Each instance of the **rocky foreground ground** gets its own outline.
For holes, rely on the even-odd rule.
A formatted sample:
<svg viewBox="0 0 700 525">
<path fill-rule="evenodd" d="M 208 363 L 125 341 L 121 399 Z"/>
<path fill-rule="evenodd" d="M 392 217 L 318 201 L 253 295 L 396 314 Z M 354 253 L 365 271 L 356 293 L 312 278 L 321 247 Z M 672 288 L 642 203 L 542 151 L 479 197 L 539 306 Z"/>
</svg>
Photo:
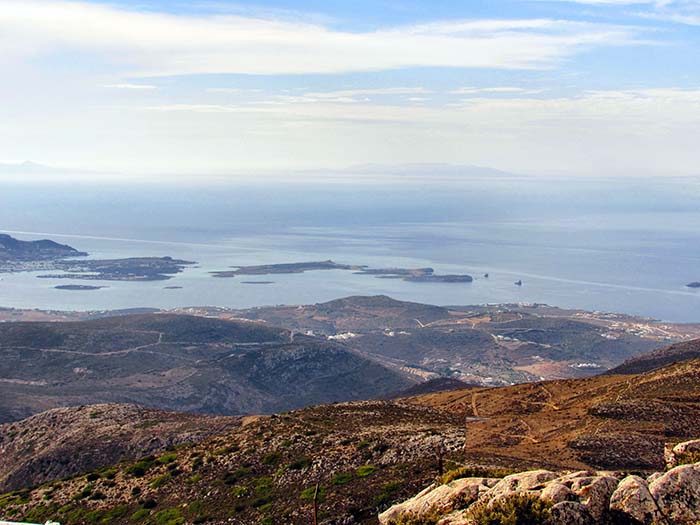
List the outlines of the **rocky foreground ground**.
<svg viewBox="0 0 700 525">
<path fill-rule="evenodd" d="M 503 478 L 468 477 L 455 479 L 444 484 L 431 486 L 409 500 L 391 507 L 379 516 L 380 525 L 479 525 L 491 523 L 540 523 L 548 525 L 590 525 L 599 524 L 622 525 L 673 525 L 696 524 L 700 518 L 700 462 L 692 462 L 700 458 L 700 439 L 679 444 L 667 452 L 668 470 L 644 476 L 601 471 L 554 472 L 547 470 L 529 471 L 510 475 Z M 518 516 L 515 521 L 504 521 L 507 516 Z"/>
</svg>

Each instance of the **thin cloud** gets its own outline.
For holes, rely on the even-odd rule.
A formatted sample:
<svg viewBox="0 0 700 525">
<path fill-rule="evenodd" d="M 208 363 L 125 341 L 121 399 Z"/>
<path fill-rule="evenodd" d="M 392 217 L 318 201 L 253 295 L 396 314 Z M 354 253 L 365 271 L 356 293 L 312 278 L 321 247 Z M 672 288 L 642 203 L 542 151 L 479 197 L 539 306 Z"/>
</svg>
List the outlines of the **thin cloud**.
<svg viewBox="0 0 700 525">
<path fill-rule="evenodd" d="M 530 95 L 542 93 L 544 90 L 527 89 L 518 87 L 506 86 L 498 86 L 496 87 L 463 87 L 450 91 L 450 94 L 457 95 L 501 94 L 514 95 Z"/>
<path fill-rule="evenodd" d="M 573 3 L 578 4 L 604 7 L 608 6 L 633 7 L 647 10 L 628 13 L 641 18 L 651 19 L 664 22 L 695 26 L 700 25 L 700 0 L 538 0 L 544 2 Z"/>
<path fill-rule="evenodd" d="M 54 0 L 25 0 L 4 5 L 0 11 L 0 44 L 3 48 L 2 61 L 26 62 L 35 56 L 65 54 L 99 58 L 119 73 L 136 77 L 225 73 L 234 74 L 332 74 L 420 67 L 486 68 L 505 69 L 550 69 L 562 60 L 591 47 L 628 44 L 635 42 L 637 30 L 632 28 L 548 19 L 508 20 L 465 20 L 386 28 L 368 32 L 344 32 L 316 24 L 227 15 L 196 16 L 148 12 L 91 3 Z"/>
<path fill-rule="evenodd" d="M 121 83 L 117 84 L 111 84 L 103 85 L 104 88 L 111 89 L 134 90 L 155 90 L 159 88 L 154 85 Z"/>
</svg>

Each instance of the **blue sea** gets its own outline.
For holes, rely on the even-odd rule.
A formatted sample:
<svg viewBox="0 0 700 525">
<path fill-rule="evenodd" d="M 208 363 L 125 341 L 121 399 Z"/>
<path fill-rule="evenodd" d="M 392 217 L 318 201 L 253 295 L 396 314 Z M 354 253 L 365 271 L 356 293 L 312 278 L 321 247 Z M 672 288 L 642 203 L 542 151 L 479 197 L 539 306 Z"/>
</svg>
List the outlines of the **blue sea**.
<svg viewBox="0 0 700 525">
<path fill-rule="evenodd" d="M 199 263 L 164 283 L 87 282 L 108 287 L 97 291 L 66 291 L 53 288 L 71 281 L 38 279 L 34 273 L 0 274 L 0 307 L 82 310 L 212 305 L 238 308 L 265 305 L 314 303 L 357 294 L 385 294 L 398 299 L 445 305 L 523 302 L 539 302 L 564 307 L 627 313 L 678 322 L 700 322 L 700 292 L 684 285 L 700 279 L 700 181 L 695 179 L 592 179 L 580 180 L 503 177 L 458 180 L 411 177 L 339 179 L 317 175 L 313 180 L 247 179 L 216 180 L 202 179 L 87 183 L 47 182 L 0 182 L 0 230 L 26 240 L 49 238 L 88 252 L 95 258 L 169 255 Z M 297 274 L 215 279 L 208 273 L 238 265 L 326 260 L 342 263 L 383 267 L 432 267 L 439 273 L 470 273 L 476 280 L 469 284 L 418 283 L 381 279 L 346 271 L 320 271 Z M 273 280 L 272 284 L 250 285 L 241 281 Z"/>
</svg>

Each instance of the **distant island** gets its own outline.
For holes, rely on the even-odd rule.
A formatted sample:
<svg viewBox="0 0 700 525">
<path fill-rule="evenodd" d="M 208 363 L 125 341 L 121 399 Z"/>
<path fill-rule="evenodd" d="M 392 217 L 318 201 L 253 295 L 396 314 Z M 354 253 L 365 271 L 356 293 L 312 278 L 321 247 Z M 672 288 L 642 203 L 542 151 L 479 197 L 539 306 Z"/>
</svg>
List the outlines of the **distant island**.
<svg viewBox="0 0 700 525">
<path fill-rule="evenodd" d="M 469 275 L 443 275 L 435 274 L 433 268 L 426 268 L 411 269 L 401 268 L 373 269 L 364 269 L 355 273 L 367 275 L 373 275 L 378 278 L 389 279 L 400 279 L 409 282 L 469 283 L 473 281 L 473 277 Z"/>
<path fill-rule="evenodd" d="M 63 274 L 40 275 L 39 278 L 96 280 L 119 281 L 155 281 L 172 279 L 172 275 L 182 272 L 186 266 L 194 264 L 194 262 L 176 259 L 168 256 L 164 257 L 146 257 L 104 260 L 56 261 L 54 265 L 55 269 L 67 272 Z"/>
<path fill-rule="evenodd" d="M 37 270 L 51 268 L 51 263 L 57 260 L 69 257 L 83 257 L 89 255 L 85 252 L 81 252 L 70 246 L 57 243 L 48 239 L 33 241 L 23 241 L 6 234 L 0 234 L 0 273 Z"/>
<path fill-rule="evenodd" d="M 303 273 L 308 271 L 327 270 L 359 270 L 365 267 L 338 264 L 330 260 L 325 261 L 315 262 L 286 263 L 248 266 L 237 266 L 235 270 L 210 272 L 214 277 L 223 278 L 230 278 L 239 275 L 258 275 L 281 274 L 290 274 Z"/>
<path fill-rule="evenodd" d="M 473 277 L 469 275 L 443 275 L 435 274 L 433 268 L 419 268 L 415 269 L 399 268 L 370 268 L 365 265 L 354 265 L 340 264 L 330 260 L 323 261 L 273 264 L 249 266 L 239 266 L 232 270 L 209 272 L 213 277 L 222 278 L 231 278 L 241 275 L 256 275 L 289 274 L 303 273 L 308 271 L 327 270 L 354 270 L 357 275 L 371 275 L 377 278 L 388 279 L 399 279 L 409 282 L 454 283 L 469 283 L 473 281 Z M 246 281 L 245 284 L 268 284 L 268 282 L 258 282 Z"/>
<path fill-rule="evenodd" d="M 58 290 L 77 291 L 84 291 L 97 290 L 107 288 L 103 286 L 79 285 L 72 284 L 70 285 L 60 285 L 53 287 Z"/>
<path fill-rule="evenodd" d="M 78 250 L 70 246 L 57 243 L 51 240 L 23 241 L 6 234 L 0 234 L 0 273 L 10 273 L 32 271 L 59 271 L 65 273 L 39 275 L 38 278 L 120 281 L 149 281 L 168 280 L 174 275 L 183 271 L 185 267 L 196 264 L 195 262 L 176 259 L 168 256 L 162 257 L 141 257 L 118 259 L 95 260 L 83 259 L 90 254 Z M 85 288 L 75 288 L 71 285 L 66 285 L 59 288 L 64 290 L 95 289 L 97 287 Z"/>
<path fill-rule="evenodd" d="M 22 241 L 5 234 L 0 234 L 0 273 L 39 271 L 47 272 L 36 277 L 44 279 L 66 279 L 96 281 L 116 281 L 139 282 L 168 280 L 196 262 L 168 257 L 137 257 L 118 259 L 85 259 L 89 254 L 67 245 L 63 245 L 50 240 Z M 333 270 L 353 271 L 360 275 L 368 275 L 383 279 L 400 279 L 407 282 L 420 283 L 472 283 L 473 276 L 465 274 L 436 274 L 433 268 L 371 268 L 366 265 L 339 264 L 331 260 L 242 266 L 232 266 L 230 270 L 208 272 L 215 278 L 233 278 L 237 276 L 257 276 L 281 274 L 298 274 L 310 271 Z M 80 287 L 76 285 L 62 285 L 56 289 L 67 290 L 94 290 L 100 287 Z M 240 283 L 254 285 L 273 284 L 273 281 L 256 281 L 248 280 Z M 164 289 L 180 289 L 173 286 Z"/>
<path fill-rule="evenodd" d="M 686 286 L 690 288 L 700 288 L 700 282 L 692 282 L 686 285 Z"/>
</svg>

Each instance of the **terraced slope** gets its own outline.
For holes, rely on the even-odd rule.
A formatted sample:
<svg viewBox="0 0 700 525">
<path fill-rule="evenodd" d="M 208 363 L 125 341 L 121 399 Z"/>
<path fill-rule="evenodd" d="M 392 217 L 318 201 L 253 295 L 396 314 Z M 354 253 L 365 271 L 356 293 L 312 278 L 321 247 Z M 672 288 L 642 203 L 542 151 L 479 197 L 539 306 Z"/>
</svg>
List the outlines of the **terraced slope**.
<svg viewBox="0 0 700 525">
<path fill-rule="evenodd" d="M 477 462 L 492 456 L 505 465 L 521 465 L 578 468 L 593 467 L 605 469 L 657 469 L 663 466 L 664 442 L 700 436 L 700 360 L 690 360 L 640 375 L 605 375 L 581 379 L 533 383 L 493 389 L 476 388 L 467 390 L 443 392 L 410 398 L 413 403 L 446 410 L 464 417 L 480 419 L 467 423 L 467 456 Z"/>
</svg>

